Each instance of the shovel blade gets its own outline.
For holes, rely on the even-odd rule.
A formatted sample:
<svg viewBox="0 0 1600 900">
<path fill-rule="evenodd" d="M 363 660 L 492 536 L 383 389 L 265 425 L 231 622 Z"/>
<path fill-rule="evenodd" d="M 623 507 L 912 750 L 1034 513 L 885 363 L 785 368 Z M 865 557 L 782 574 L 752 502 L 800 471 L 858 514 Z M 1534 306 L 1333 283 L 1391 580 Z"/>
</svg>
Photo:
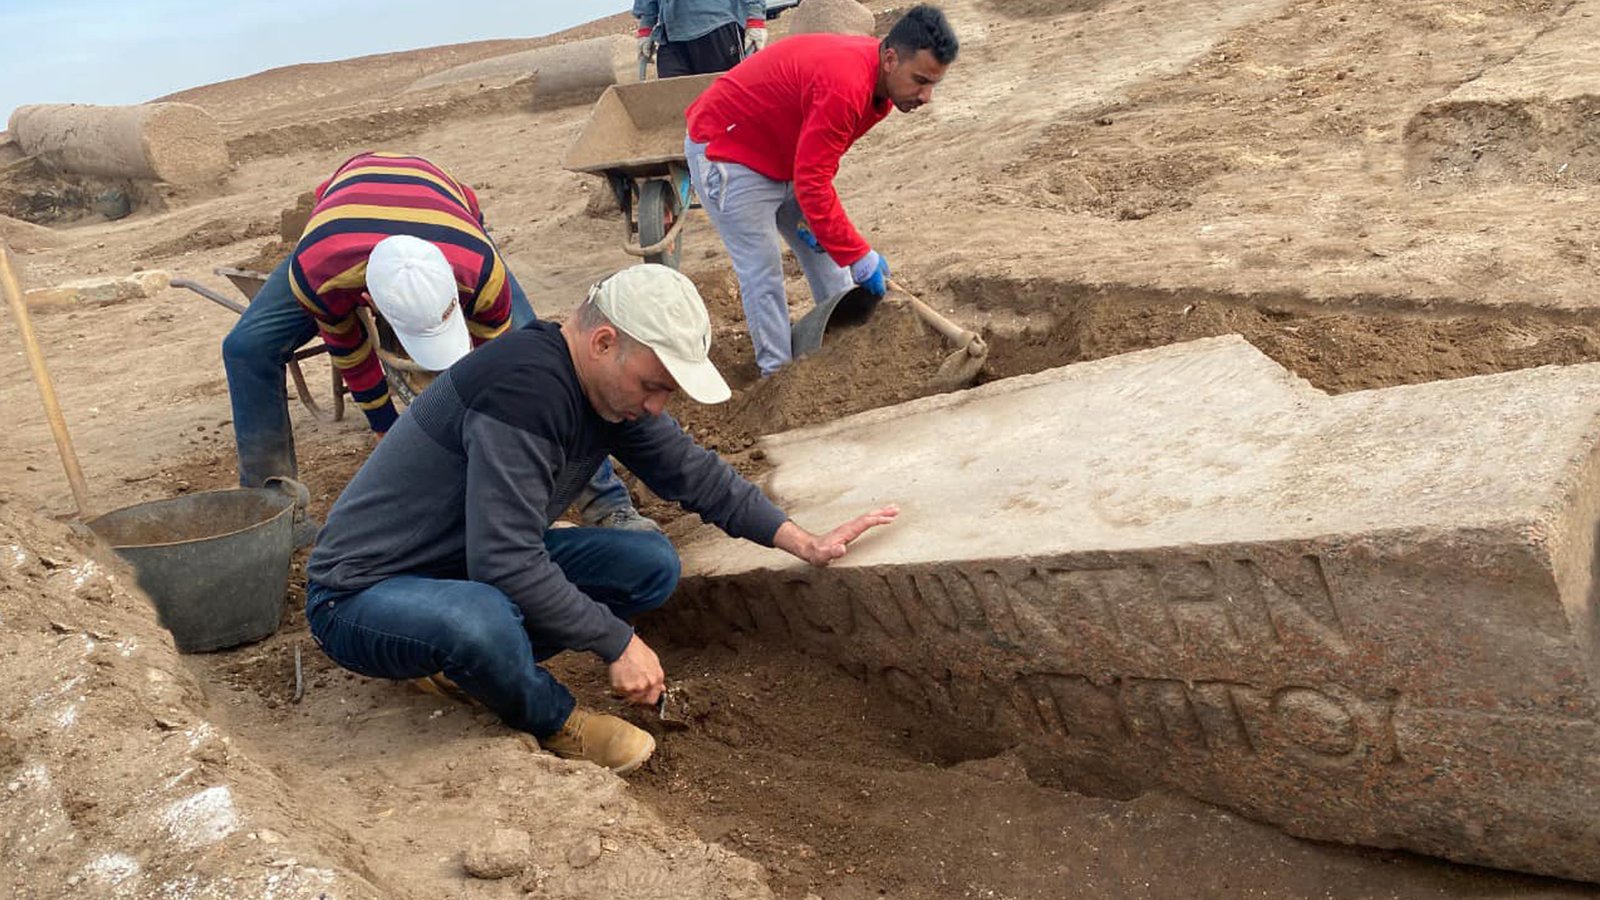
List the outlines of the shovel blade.
<svg viewBox="0 0 1600 900">
<path fill-rule="evenodd" d="M 793 357 L 798 358 L 815 352 L 821 347 L 826 334 L 865 323 L 870 319 L 882 298 L 860 286 L 854 286 L 818 304 L 793 325 L 791 333 L 791 349 Z"/>
</svg>

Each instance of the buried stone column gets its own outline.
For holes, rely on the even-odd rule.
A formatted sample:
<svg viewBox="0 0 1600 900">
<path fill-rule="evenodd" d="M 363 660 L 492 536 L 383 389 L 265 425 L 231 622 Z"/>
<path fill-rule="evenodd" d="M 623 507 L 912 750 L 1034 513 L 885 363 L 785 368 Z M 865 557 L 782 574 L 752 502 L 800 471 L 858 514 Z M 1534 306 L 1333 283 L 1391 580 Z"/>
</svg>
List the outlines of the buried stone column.
<svg viewBox="0 0 1600 900">
<path fill-rule="evenodd" d="M 822 525 L 888 501 L 903 505 L 900 521 L 856 544 L 841 565 L 825 570 L 791 566 L 782 554 L 708 535 L 689 543 L 675 622 L 698 630 L 742 630 L 839 662 L 935 720 L 1015 746 L 1072 782 L 1130 792 L 1161 783 L 1312 838 L 1408 849 L 1480 864 L 1600 881 L 1600 817 L 1595 816 L 1600 734 L 1592 603 L 1600 491 L 1600 365 L 1550 368 L 1329 397 L 1305 385 L 1237 338 L 1219 338 L 1097 361 L 884 409 L 765 440 L 774 491 L 801 524 Z"/>
<path fill-rule="evenodd" d="M 95 176 L 161 181 L 176 184 L 196 184 L 223 175 L 230 162 L 219 125 L 203 108 L 183 103 L 153 103 L 125 106 L 102 106 L 75 104 L 44 104 L 18 107 L 10 117 L 8 129 L 23 150 L 62 171 Z"/>
</svg>

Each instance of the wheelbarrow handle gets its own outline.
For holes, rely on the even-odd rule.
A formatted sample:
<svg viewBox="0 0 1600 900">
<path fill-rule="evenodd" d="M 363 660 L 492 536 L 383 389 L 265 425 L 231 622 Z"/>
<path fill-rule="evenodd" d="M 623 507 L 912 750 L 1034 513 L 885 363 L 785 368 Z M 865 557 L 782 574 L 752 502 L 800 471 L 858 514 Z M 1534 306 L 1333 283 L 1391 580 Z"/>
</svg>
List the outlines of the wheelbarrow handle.
<svg viewBox="0 0 1600 900">
<path fill-rule="evenodd" d="M 171 286 L 190 290 L 211 301 L 226 308 L 235 313 L 242 316 L 246 310 L 245 306 L 191 279 L 179 278 L 170 279 Z"/>
</svg>

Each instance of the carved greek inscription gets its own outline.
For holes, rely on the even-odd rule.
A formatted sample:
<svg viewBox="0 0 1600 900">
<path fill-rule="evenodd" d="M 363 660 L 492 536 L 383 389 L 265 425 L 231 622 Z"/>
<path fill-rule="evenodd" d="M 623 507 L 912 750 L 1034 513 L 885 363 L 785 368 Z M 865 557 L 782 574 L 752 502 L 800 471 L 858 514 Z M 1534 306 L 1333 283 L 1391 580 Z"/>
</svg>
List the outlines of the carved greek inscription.
<svg viewBox="0 0 1600 900">
<path fill-rule="evenodd" d="M 875 682 L 902 703 L 933 720 L 961 724 L 1003 734 L 1017 734 L 1025 731 L 1021 723 L 1038 714 L 1031 699 L 1027 699 L 1010 684 L 992 682 L 977 672 L 958 672 L 946 669 L 930 674 L 917 673 L 895 666 L 881 667 L 865 680 Z"/>
<path fill-rule="evenodd" d="M 1049 581 L 1057 586 L 1055 607 L 1056 615 L 1055 628 L 1062 634 L 1096 638 L 1113 645 L 1120 643 L 1126 638 L 1116 614 L 1116 600 L 1140 592 L 1143 572 L 1123 569 L 1079 570 L 1047 569 Z"/>
<path fill-rule="evenodd" d="M 1239 613 L 1233 610 L 1231 599 L 1212 563 L 1204 560 L 1165 567 L 1157 576 L 1157 587 L 1164 606 L 1171 614 L 1178 641 L 1183 645 L 1199 649 L 1216 648 L 1226 653 L 1241 653 L 1251 640 L 1259 640 L 1261 635 L 1246 637 L 1237 621 Z"/>
<path fill-rule="evenodd" d="M 725 580 L 711 586 L 708 599 L 708 605 L 712 613 L 726 626 L 737 632 L 753 633 L 758 630 L 756 618 L 750 596 L 735 580 Z"/>
<path fill-rule="evenodd" d="M 955 633 L 961 631 L 964 625 L 970 628 L 972 623 L 965 619 L 962 608 L 957 605 L 955 597 L 946 585 L 945 578 L 938 573 L 920 572 L 905 576 L 909 582 L 909 592 L 903 596 L 903 605 L 909 610 L 916 610 L 912 614 L 913 619 L 930 623 L 947 632 Z"/>
<path fill-rule="evenodd" d="M 1397 763 L 1402 759 L 1395 741 L 1393 722 L 1398 695 L 1367 699 L 1335 686 L 1323 689 L 1301 686 L 1266 688 L 1231 682 L 1116 677 L 1105 681 L 1067 673 L 1031 673 L 1007 684 L 986 680 L 928 676 L 889 666 L 877 674 L 890 693 L 922 712 L 982 726 L 1005 725 L 1028 733 L 1065 739 L 1114 752 L 1121 748 L 1192 757 L 1261 758 L 1263 763 L 1286 759 L 1308 767 L 1333 769 Z"/>
<path fill-rule="evenodd" d="M 1238 560 L 1234 564 L 1250 574 L 1280 643 L 1303 641 L 1321 644 L 1341 652 L 1349 648 L 1345 626 L 1340 617 L 1321 560 L 1313 556 L 1302 556 L 1292 565 L 1271 566 L 1264 562 Z"/>
<path fill-rule="evenodd" d="M 782 582 L 776 600 L 782 609 L 786 619 L 797 631 L 829 636 L 851 634 L 855 630 L 853 607 L 848 598 L 842 597 L 837 589 L 831 591 L 818 586 L 807 577 L 793 577 Z"/>
<path fill-rule="evenodd" d="M 1019 679 L 1019 686 L 1033 699 L 1039 722 L 1045 732 L 1065 736 L 1086 737 L 1102 744 L 1111 744 L 1128 740 L 1129 726 L 1122 703 L 1119 684 L 1098 685 L 1081 675 L 1037 674 Z"/>
<path fill-rule="evenodd" d="M 1014 636 L 1020 633 L 1002 595 L 980 591 L 969 576 L 955 569 L 936 573 L 895 571 L 887 573 L 852 572 L 837 576 L 796 576 L 781 584 L 778 599 L 792 628 L 797 622 L 816 633 L 849 637 L 865 632 L 896 638 L 939 632 L 994 635 L 999 628 Z"/>
<path fill-rule="evenodd" d="M 963 636 L 1016 647 L 1051 645 L 1091 650 L 1141 648 L 1160 651 L 1192 650 L 1215 658 L 1282 646 L 1327 654 L 1348 653 L 1349 641 L 1321 560 L 1315 556 L 1263 554 L 1259 559 L 1198 560 L 1081 570 L 1019 563 L 972 570 L 950 567 L 932 571 L 847 572 L 821 575 L 790 575 L 778 588 L 776 601 L 786 631 L 824 637 L 851 637 L 869 633 L 893 639 L 938 635 Z M 729 615 L 736 628 L 755 627 L 764 618 L 745 593 L 742 606 L 713 589 L 706 600 L 714 615 Z"/>
</svg>

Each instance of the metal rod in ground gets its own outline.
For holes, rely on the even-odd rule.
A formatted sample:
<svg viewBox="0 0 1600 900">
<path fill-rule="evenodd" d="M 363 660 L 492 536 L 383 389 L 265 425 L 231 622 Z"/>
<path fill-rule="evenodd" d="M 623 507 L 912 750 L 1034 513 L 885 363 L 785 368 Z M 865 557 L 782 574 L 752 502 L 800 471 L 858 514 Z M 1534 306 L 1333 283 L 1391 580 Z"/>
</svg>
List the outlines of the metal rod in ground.
<svg viewBox="0 0 1600 900">
<path fill-rule="evenodd" d="M 40 395 L 77 508 L 79 520 L 87 520 L 90 516 L 88 489 L 39 345 L 15 270 L 10 248 L 0 241 L 0 287 L 5 294 L 24 346 L 32 375 Z"/>
<path fill-rule="evenodd" d="M 304 695 L 304 684 L 301 649 L 300 644 L 294 644 L 294 659 L 295 687 L 292 702 L 299 703 Z"/>
</svg>

